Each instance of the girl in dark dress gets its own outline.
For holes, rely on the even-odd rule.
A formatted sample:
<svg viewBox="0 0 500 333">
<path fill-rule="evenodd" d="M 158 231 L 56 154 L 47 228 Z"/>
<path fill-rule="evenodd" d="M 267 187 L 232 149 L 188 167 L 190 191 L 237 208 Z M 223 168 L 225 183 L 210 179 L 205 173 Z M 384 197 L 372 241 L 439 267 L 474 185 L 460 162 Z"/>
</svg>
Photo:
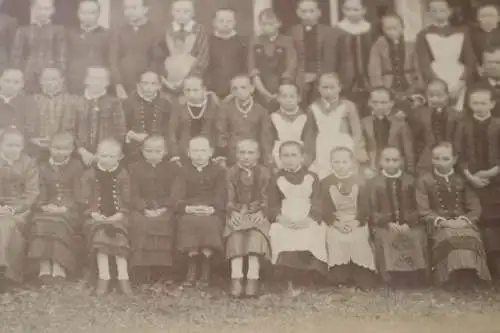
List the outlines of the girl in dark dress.
<svg viewBox="0 0 500 333">
<path fill-rule="evenodd" d="M 27 257 L 39 266 L 39 277 L 42 283 L 49 283 L 53 280 L 63 280 L 75 272 L 77 266 L 77 252 L 79 248 L 80 211 L 77 201 L 77 192 L 83 172 L 83 166 L 79 160 L 72 158 L 71 154 L 74 150 L 74 137 L 69 133 L 62 133 L 54 136 L 49 145 L 50 157 L 48 161 L 43 162 L 40 166 L 40 193 L 33 216 L 33 226 L 31 232 L 31 239 Z"/>
<path fill-rule="evenodd" d="M 483 233 L 483 238 L 492 268 L 493 273 L 498 277 L 500 273 L 500 261 L 499 256 L 500 250 L 498 239 L 500 232 L 500 214 L 498 209 L 500 202 L 500 168 L 498 146 L 500 139 L 500 119 L 492 117 L 491 112 L 494 108 L 493 93 L 489 87 L 477 86 L 469 92 L 468 112 L 472 113 L 472 117 L 467 117 L 461 124 L 457 132 L 457 145 L 460 161 L 459 166 L 463 171 L 467 181 L 476 189 L 482 209 L 478 225 Z"/>
<path fill-rule="evenodd" d="M 169 200 L 174 181 L 180 172 L 177 164 L 166 159 L 167 150 L 165 139 L 160 136 L 149 136 L 142 144 L 142 157 L 135 164 L 130 167 L 132 202 L 131 228 L 130 228 L 133 251 L 131 265 L 135 276 L 139 276 L 150 281 L 156 281 L 167 277 L 168 269 L 173 266 L 175 231 L 175 222 L 174 209 Z"/>
<path fill-rule="evenodd" d="M 213 255 L 223 250 L 223 242 L 222 237 L 226 204 L 226 172 L 222 167 L 211 161 L 213 150 L 209 140 L 205 137 L 198 136 L 189 140 L 188 147 L 188 154 L 190 161 L 184 164 L 175 181 L 171 194 L 171 200 L 178 218 L 177 237 L 177 249 L 188 256 L 188 268 L 184 284 L 191 287 L 196 283 L 198 270 L 198 260 L 201 255 L 201 265 L 200 286 L 205 287 L 210 284 Z"/>
<path fill-rule="evenodd" d="M 243 295 L 250 297 L 259 296 L 259 275 L 261 259 L 270 259 L 271 252 L 269 240 L 269 223 L 267 219 L 268 203 L 268 188 L 271 177 L 270 170 L 258 163 L 260 155 L 258 142 L 252 139 L 245 139 L 238 142 L 237 147 L 237 164 L 228 170 L 227 185 L 228 189 L 227 220 L 224 234 L 226 238 L 226 258 L 231 261 L 231 277 L 232 281 L 231 292 L 232 297 L 239 297 Z M 244 275 L 243 268 L 243 261 L 246 257 L 248 261 L 248 272 Z M 243 290 L 243 280 L 246 276 L 246 286 Z"/>
<path fill-rule="evenodd" d="M 133 294 L 128 276 L 128 261 L 131 251 L 129 231 L 129 212 L 131 196 L 130 191 L 130 180 L 128 172 L 119 164 L 122 157 L 121 143 L 113 139 L 108 139 L 100 142 L 97 148 L 96 159 L 96 164 L 85 172 L 81 180 L 80 188 L 81 192 L 80 198 L 84 211 L 84 229 L 86 237 L 90 262 L 97 262 L 97 268 L 98 280 L 95 293 L 99 296 L 107 294 L 111 278 L 109 262 L 110 258 L 114 258 L 116 262 L 118 284 L 123 293 L 129 296 Z"/>
</svg>

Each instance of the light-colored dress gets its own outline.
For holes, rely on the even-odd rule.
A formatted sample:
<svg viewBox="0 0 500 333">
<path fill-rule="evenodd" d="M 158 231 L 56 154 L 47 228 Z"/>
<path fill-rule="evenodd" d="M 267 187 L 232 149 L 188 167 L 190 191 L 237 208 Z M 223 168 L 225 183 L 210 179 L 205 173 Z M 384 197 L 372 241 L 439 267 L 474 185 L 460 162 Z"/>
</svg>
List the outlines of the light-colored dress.
<svg viewBox="0 0 500 333">
<path fill-rule="evenodd" d="M 301 229 L 292 229 L 278 222 L 271 224 L 270 234 L 272 253 L 272 264 L 276 263 L 281 252 L 291 252 L 308 251 L 317 259 L 326 263 L 327 261 L 325 230 L 326 228 L 324 224 L 319 224 L 309 216 L 311 208 L 311 196 L 313 189 L 314 177 L 308 173 L 302 183 L 297 185 L 291 184 L 286 178 L 282 176 L 278 178 L 277 183 L 279 189 L 285 197 L 282 202 L 281 211 L 281 215 L 288 220 L 300 222 L 307 226 Z"/>
<path fill-rule="evenodd" d="M 273 156 L 275 164 L 278 168 L 281 168 L 281 163 L 279 157 L 279 149 L 282 143 L 289 141 L 294 141 L 302 143 L 302 136 L 305 125 L 308 117 L 304 114 L 299 114 L 298 116 L 288 119 L 288 117 L 284 116 L 279 112 L 276 112 L 271 114 L 271 120 L 277 134 L 277 138 L 274 143 L 273 152 Z"/>
<path fill-rule="evenodd" d="M 351 233 L 345 234 L 342 233 L 332 226 L 327 229 L 328 266 L 331 267 L 352 263 L 372 271 L 376 271 L 375 261 L 373 251 L 369 239 L 370 237 L 368 225 L 364 225 L 353 229 Z M 340 221 L 352 221 L 356 220 L 357 212 L 357 201 L 359 190 L 358 184 L 353 186 L 351 193 L 345 195 L 340 192 L 338 186 L 332 185 L 329 190 L 331 199 L 336 207 L 336 219 Z"/>
<path fill-rule="evenodd" d="M 429 33 L 425 37 L 434 60 L 431 64 L 431 68 L 437 77 L 443 80 L 447 83 L 450 90 L 458 99 L 457 102 L 457 107 L 460 111 L 463 106 L 465 94 L 465 85 L 462 86 L 462 79 L 466 70 L 464 65 L 460 59 L 462 52 L 465 38 L 465 34 L 462 32 L 457 32 L 448 36 L 444 36 L 439 34 Z"/>
<path fill-rule="evenodd" d="M 196 34 L 192 33 L 188 34 L 184 39 L 176 37 L 169 31 L 166 32 L 166 44 L 170 54 L 164 61 L 164 67 L 167 74 L 166 78 L 164 78 L 165 83 L 176 86 L 180 85 L 187 76 L 192 72 L 197 60 L 192 54 L 193 49 L 197 38 Z"/>
<path fill-rule="evenodd" d="M 342 103 L 328 113 L 323 111 L 321 107 L 318 103 L 311 104 L 311 111 L 314 117 L 318 131 L 316 142 L 316 159 L 309 169 L 317 174 L 321 180 L 331 174 L 331 159 L 330 157 L 332 149 L 339 147 L 347 147 L 353 151 L 355 150 L 353 138 L 351 136 L 348 132 L 348 126 L 346 118 L 347 117 L 348 107 L 346 103 Z"/>
</svg>

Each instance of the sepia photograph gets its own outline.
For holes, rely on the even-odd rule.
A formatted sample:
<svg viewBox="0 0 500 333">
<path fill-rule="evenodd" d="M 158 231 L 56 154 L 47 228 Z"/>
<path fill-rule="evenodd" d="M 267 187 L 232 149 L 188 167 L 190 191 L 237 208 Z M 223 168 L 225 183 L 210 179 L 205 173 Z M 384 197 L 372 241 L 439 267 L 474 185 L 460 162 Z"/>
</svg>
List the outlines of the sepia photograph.
<svg viewBox="0 0 500 333">
<path fill-rule="evenodd" d="M 333 333 L 500 333 L 500 47 L 500 0 L 0 0 L 0 333 Z"/>
</svg>

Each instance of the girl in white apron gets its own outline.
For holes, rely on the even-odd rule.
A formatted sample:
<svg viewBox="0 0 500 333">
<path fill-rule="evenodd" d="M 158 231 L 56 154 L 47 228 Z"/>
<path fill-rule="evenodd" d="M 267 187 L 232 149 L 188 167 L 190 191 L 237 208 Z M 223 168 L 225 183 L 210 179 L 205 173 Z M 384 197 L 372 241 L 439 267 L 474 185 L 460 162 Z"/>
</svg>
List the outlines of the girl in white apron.
<svg viewBox="0 0 500 333">
<path fill-rule="evenodd" d="M 352 283 L 362 289 L 368 289 L 374 286 L 376 269 L 374 256 L 370 240 L 370 235 L 368 225 L 368 193 L 362 181 L 358 175 L 352 151 L 345 147 L 338 147 L 331 152 L 332 174 L 323 180 L 321 184 L 323 202 L 323 218 L 328 227 L 326 231 L 329 273 L 329 277 L 336 284 L 343 284 Z"/>
</svg>

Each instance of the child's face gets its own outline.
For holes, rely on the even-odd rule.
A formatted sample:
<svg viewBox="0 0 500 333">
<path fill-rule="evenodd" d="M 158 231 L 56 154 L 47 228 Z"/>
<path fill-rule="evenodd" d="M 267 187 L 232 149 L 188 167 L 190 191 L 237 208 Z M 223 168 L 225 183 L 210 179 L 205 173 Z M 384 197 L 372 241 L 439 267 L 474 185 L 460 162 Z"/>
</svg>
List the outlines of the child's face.
<svg viewBox="0 0 500 333">
<path fill-rule="evenodd" d="M 174 2 L 172 6 L 172 17 L 174 22 L 181 24 L 186 24 L 193 20 L 194 16 L 194 9 L 193 4 L 191 1 L 187 0 L 180 0 L 175 2 Z"/>
<path fill-rule="evenodd" d="M 144 147 L 143 145 L 142 152 L 144 157 L 146 161 L 153 164 L 157 164 L 161 162 L 166 154 L 166 150 L 165 143 L 164 141 L 157 140 L 153 141 L 149 140 L 150 141 L 145 142 Z"/>
<path fill-rule="evenodd" d="M 50 21 L 55 11 L 53 0 L 35 0 L 31 8 L 31 14 L 33 19 L 40 22 Z"/>
<path fill-rule="evenodd" d="M 479 118 L 483 118 L 487 117 L 491 114 L 491 110 L 495 107 L 495 103 L 492 99 L 492 93 L 484 91 L 477 91 L 470 94 L 469 99 L 469 106 L 475 116 Z"/>
<path fill-rule="evenodd" d="M 0 146 L 1 151 L 5 158 L 11 160 L 18 160 L 24 147 L 24 141 L 23 137 L 17 134 L 7 134 L 3 139 Z"/>
<path fill-rule="evenodd" d="M 238 100 L 245 101 L 249 99 L 253 94 L 255 89 L 250 80 L 248 77 L 238 77 L 234 79 L 233 78 L 231 85 L 231 91 L 232 95 L 238 99 Z"/>
<path fill-rule="evenodd" d="M 92 92 L 100 93 L 108 89 L 110 82 L 109 72 L 105 69 L 95 68 L 93 69 L 89 69 L 85 80 L 85 85 L 88 90 Z"/>
<path fill-rule="evenodd" d="M 98 4 L 92 1 L 85 1 L 81 2 L 78 10 L 78 17 L 82 25 L 90 27 L 97 26 L 100 14 L 100 10 Z"/>
<path fill-rule="evenodd" d="M 260 157 L 258 143 L 251 141 L 245 141 L 238 144 L 237 151 L 237 159 L 239 164 L 245 167 L 249 167 L 255 165 L 258 161 Z"/>
<path fill-rule="evenodd" d="M 259 21 L 260 28 L 263 35 L 272 37 L 273 36 L 277 35 L 281 26 L 280 22 L 274 18 L 264 17 Z"/>
<path fill-rule="evenodd" d="M 318 89 L 320 96 L 324 99 L 329 101 L 333 100 L 337 100 L 339 97 L 341 89 L 339 81 L 336 78 L 332 77 L 322 77 L 320 80 Z"/>
<path fill-rule="evenodd" d="M 384 34 L 388 37 L 393 40 L 398 40 L 403 34 L 403 27 L 401 22 L 398 18 L 394 17 L 387 17 L 382 20 L 382 30 Z"/>
<path fill-rule="evenodd" d="M 4 95 L 8 96 L 12 96 L 17 94 L 23 89 L 24 85 L 24 81 L 23 72 L 16 70 L 9 70 L 4 73 L 0 79 L 0 90 Z"/>
<path fill-rule="evenodd" d="M 331 156 L 331 166 L 336 175 L 343 177 L 349 175 L 354 169 L 354 165 L 352 153 L 344 150 L 334 152 Z"/>
<path fill-rule="evenodd" d="M 301 167 L 304 161 L 304 158 L 300 148 L 295 145 L 288 145 L 281 148 L 279 155 L 280 160 L 284 168 L 288 170 L 296 170 Z"/>
<path fill-rule="evenodd" d="M 155 73 L 151 72 L 147 72 L 142 75 L 139 83 L 137 87 L 137 88 L 144 96 L 148 98 L 154 98 L 161 88 L 161 84 L 159 76 Z"/>
<path fill-rule="evenodd" d="M 192 162 L 196 166 L 202 166 L 208 164 L 213 154 L 213 151 L 207 139 L 197 139 L 191 141 L 189 145 L 188 151 L 188 155 Z"/>
<path fill-rule="evenodd" d="M 394 105 L 394 101 L 391 98 L 388 92 L 380 90 L 381 91 L 374 91 L 370 94 L 369 105 L 371 108 L 374 115 L 380 117 L 388 115 L 391 111 Z"/>
<path fill-rule="evenodd" d="M 309 25 L 313 25 L 317 24 L 321 16 L 321 12 L 319 8 L 318 9 L 318 4 L 314 1 L 303 1 L 299 6 L 297 10 L 297 14 L 303 23 L 304 24 Z"/>
<path fill-rule="evenodd" d="M 51 94 L 58 92 L 61 88 L 63 83 L 63 80 L 61 72 L 57 69 L 45 69 L 40 77 L 40 81 L 41 87 L 44 93 Z"/>
<path fill-rule="evenodd" d="M 453 155 L 452 148 L 439 146 L 433 149 L 432 154 L 432 163 L 435 169 L 442 174 L 446 174 L 450 172 L 453 168 L 457 159 Z"/>
<path fill-rule="evenodd" d="M 494 6 L 487 6 L 480 8 L 478 12 L 478 21 L 481 27 L 485 30 L 489 31 L 495 29 L 498 25 L 500 19 L 499 17 L 499 13 L 498 9 Z"/>
<path fill-rule="evenodd" d="M 139 22 L 146 18 L 147 13 L 148 11 L 148 7 L 146 7 L 143 0 L 125 0 L 124 3 L 124 14 L 128 22 L 132 24 Z"/>
<path fill-rule="evenodd" d="M 402 163 L 402 158 L 400 152 L 396 149 L 390 148 L 392 149 L 385 149 L 381 155 L 380 160 L 380 165 L 382 169 L 390 175 L 394 175 L 395 174 L 401 169 Z"/>
<path fill-rule="evenodd" d="M 483 56 L 483 65 L 485 73 L 488 77 L 496 78 L 500 78 L 500 51 L 496 51 L 494 52 L 485 52 Z"/>
<path fill-rule="evenodd" d="M 187 101 L 196 104 L 201 103 L 204 101 L 206 92 L 202 80 L 198 78 L 188 78 L 184 83 L 184 87 L 183 89 L 185 97 L 186 97 Z"/>
<path fill-rule="evenodd" d="M 102 167 L 106 169 L 110 169 L 117 166 L 122 158 L 122 152 L 120 148 L 114 145 L 110 144 L 100 145 L 96 155 L 97 161 Z"/>
<path fill-rule="evenodd" d="M 69 158 L 73 151 L 73 143 L 72 141 L 62 140 L 56 140 L 51 143 L 50 150 L 51 157 L 57 162 L 61 162 L 66 160 Z"/>
<path fill-rule="evenodd" d="M 342 8 L 343 14 L 345 18 L 349 21 L 353 23 L 357 23 L 364 19 L 366 13 L 366 9 L 365 8 L 360 0 L 346 0 Z"/>
<path fill-rule="evenodd" d="M 451 15 L 452 14 L 451 9 L 445 0 L 441 0 L 443 1 L 434 1 L 429 4 L 429 13 L 435 22 L 440 23 L 446 23 L 448 22 Z"/>
<path fill-rule="evenodd" d="M 235 14 L 233 11 L 227 10 L 221 10 L 216 13 L 213 24 L 214 26 L 215 31 L 222 33 L 228 33 L 233 32 L 236 26 L 236 19 Z"/>
<path fill-rule="evenodd" d="M 427 98 L 429 106 L 433 108 L 440 108 L 445 107 L 447 106 L 449 97 L 447 92 L 446 89 L 443 84 L 439 83 L 434 83 L 430 85 L 429 86 L 427 90 Z"/>
<path fill-rule="evenodd" d="M 289 110 L 289 111 L 294 110 L 298 107 L 300 100 L 300 98 L 296 87 L 292 85 L 282 85 L 279 89 L 277 99 L 282 109 Z"/>
</svg>

